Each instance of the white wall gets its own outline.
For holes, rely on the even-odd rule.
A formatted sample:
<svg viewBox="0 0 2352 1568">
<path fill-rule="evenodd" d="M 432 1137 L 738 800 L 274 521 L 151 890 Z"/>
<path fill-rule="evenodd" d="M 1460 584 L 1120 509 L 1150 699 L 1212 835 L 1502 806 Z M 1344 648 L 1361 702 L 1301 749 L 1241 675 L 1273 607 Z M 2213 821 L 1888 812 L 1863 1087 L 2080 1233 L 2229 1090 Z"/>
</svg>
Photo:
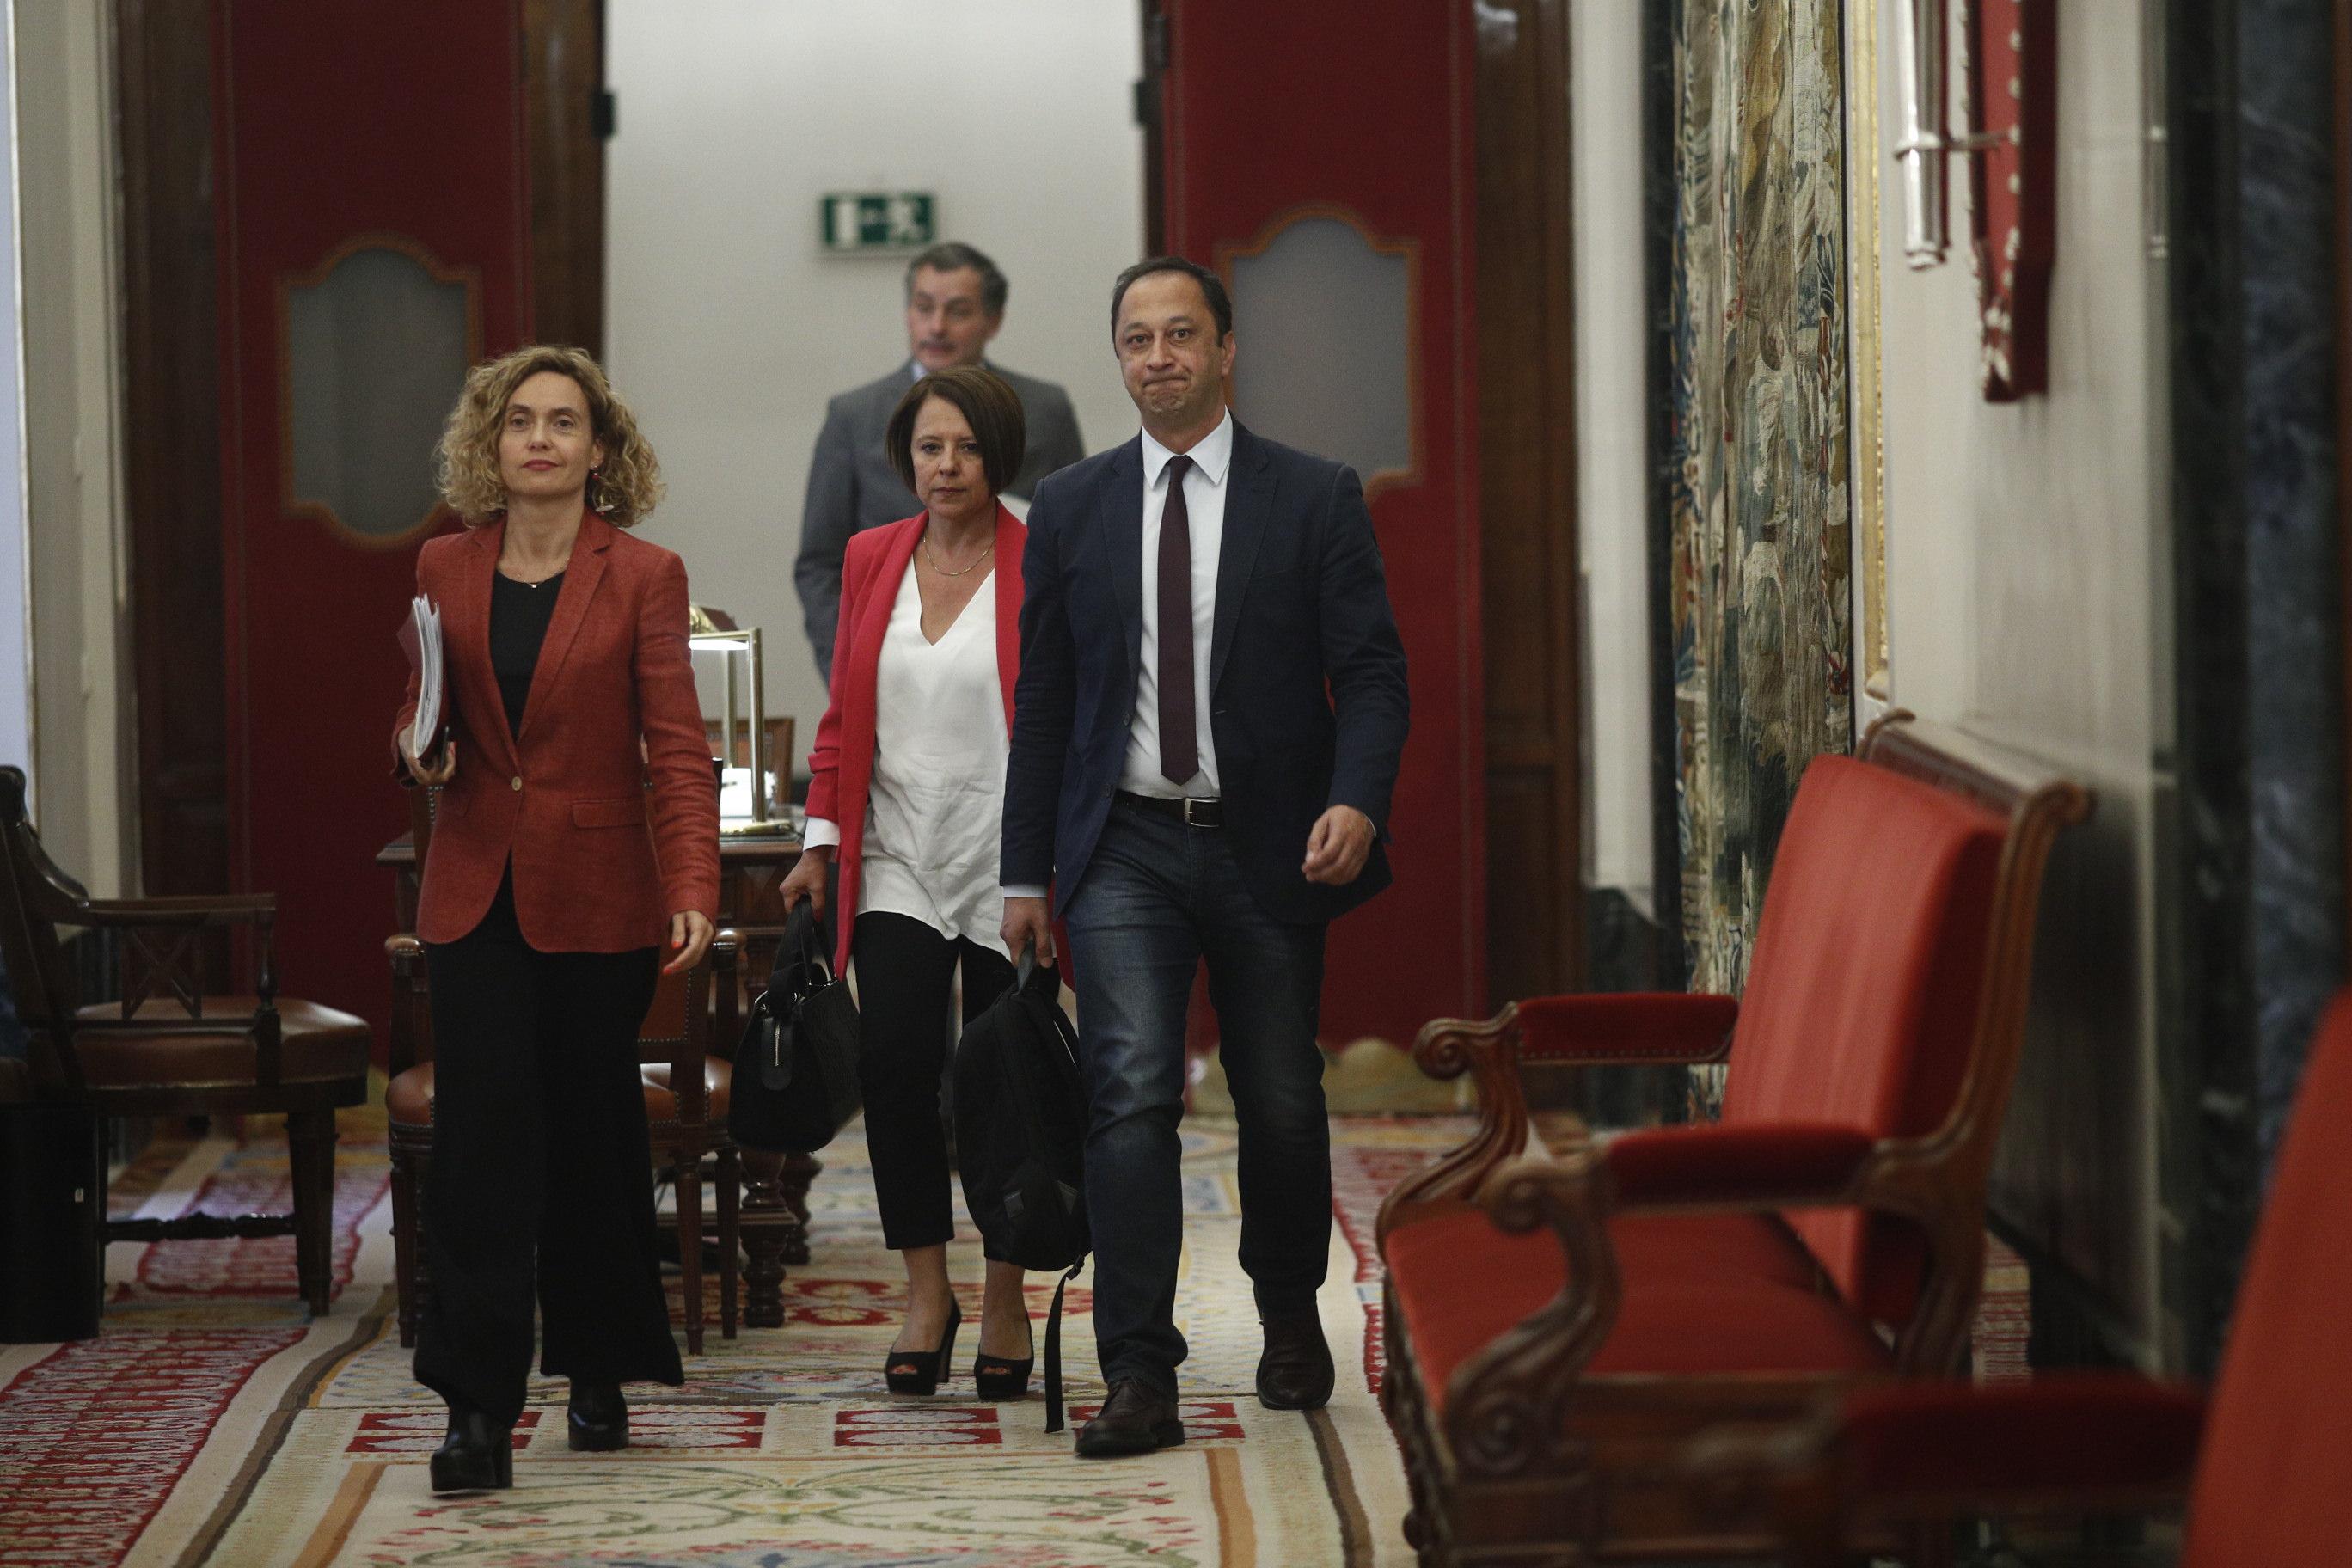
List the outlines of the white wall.
<svg viewBox="0 0 2352 1568">
<path fill-rule="evenodd" d="M 111 141 L 111 7 L 100 0 L 46 0 L 15 7 L 16 131 L 23 319 L 25 469 L 28 522 L 37 823 L 49 853 L 101 897 L 129 891 L 136 862 L 126 731 L 131 714 L 121 542 L 114 151 Z"/>
<path fill-rule="evenodd" d="M 1891 698 L 1895 704 L 1967 727 L 2062 766 L 2098 793 L 2095 822 L 2061 852 L 2044 900 L 2035 1016 L 1995 1186 L 2006 1208 L 2052 1236 L 2069 1266 L 2091 1279 L 2145 1352 L 2156 1353 L 2153 1076 L 2155 814 L 2169 782 L 2155 767 L 2170 737 L 2169 511 L 2164 268 L 2147 257 L 2143 195 L 2140 6 L 2071 7 L 2060 33 L 2059 218 L 2048 395 L 2005 406 L 1980 399 L 1976 285 L 1968 259 L 1966 176 L 1956 162 L 1951 260 L 1935 270 L 1911 271 L 1902 258 L 1903 200 L 1890 157 L 1899 111 L 1890 47 L 1894 0 L 1880 3 L 1881 262 Z"/>
<path fill-rule="evenodd" d="M 905 258 L 827 257 L 819 250 L 818 196 L 830 189 L 935 191 L 940 235 L 988 251 L 1012 283 L 1005 325 L 991 357 L 1068 387 L 1090 450 L 1127 438 L 1135 425 L 1109 347 L 1108 285 L 1143 247 L 1142 135 L 1132 120 L 1132 82 L 1139 73 L 1139 7 L 1119 0 L 612 0 L 607 73 L 619 106 L 609 163 L 607 357 L 617 386 L 641 418 L 662 460 L 669 498 L 645 531 L 685 556 L 695 596 L 766 631 L 769 710 L 798 717 L 802 759 L 824 704 L 790 576 L 809 458 L 828 397 L 907 361 L 900 289 Z"/>
<path fill-rule="evenodd" d="M 1578 549 L 1586 594 L 1587 886 L 1622 890 L 1646 915 L 1653 908 L 1652 781 L 1650 757 L 1645 373 L 1648 331 L 1643 311 L 1641 6 L 1584 4 L 1570 6 L 1578 456 Z"/>
</svg>

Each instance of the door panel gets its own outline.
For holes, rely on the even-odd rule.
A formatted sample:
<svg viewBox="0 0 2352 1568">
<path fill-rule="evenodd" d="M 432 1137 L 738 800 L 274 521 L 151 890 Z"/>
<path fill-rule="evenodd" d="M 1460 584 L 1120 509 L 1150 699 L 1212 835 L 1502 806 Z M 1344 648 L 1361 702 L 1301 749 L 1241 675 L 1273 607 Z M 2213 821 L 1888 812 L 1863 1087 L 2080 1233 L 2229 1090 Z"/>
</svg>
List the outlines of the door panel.
<svg viewBox="0 0 2352 1568">
<path fill-rule="evenodd" d="M 429 503 L 431 409 L 453 403 L 467 362 L 522 342 L 529 318 L 530 226 L 516 0 L 236 0 L 213 11 L 221 339 L 223 551 L 230 870 L 236 888 L 278 892 L 279 973 L 288 991 L 380 1020 L 391 888 L 372 856 L 406 824 L 401 792 L 389 781 L 388 734 L 406 668 L 393 638 L 413 589 L 415 549 L 425 534 L 452 523 Z"/>
<path fill-rule="evenodd" d="M 1392 814 L 1395 889 L 1333 927 L 1323 1015 L 1323 1043 L 1339 1047 L 1368 1035 L 1404 1043 L 1432 1016 L 1476 1014 L 1485 988 L 1484 816 L 1479 635 L 1480 584 L 1475 392 L 1470 6 L 1405 0 L 1164 0 L 1160 120 L 1167 248 L 1217 266 L 1237 295 L 1234 407 L 1252 428 L 1360 463 L 1410 664 L 1412 724 Z M 1278 356 L 1254 370 L 1253 342 L 1279 347 Z"/>
</svg>

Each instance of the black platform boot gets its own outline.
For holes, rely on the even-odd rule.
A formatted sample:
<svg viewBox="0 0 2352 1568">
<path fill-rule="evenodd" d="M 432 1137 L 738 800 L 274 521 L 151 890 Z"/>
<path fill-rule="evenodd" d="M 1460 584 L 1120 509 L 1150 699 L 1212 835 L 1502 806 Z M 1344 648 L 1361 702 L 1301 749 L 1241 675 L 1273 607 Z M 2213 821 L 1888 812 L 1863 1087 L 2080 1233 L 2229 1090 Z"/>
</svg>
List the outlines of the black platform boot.
<svg viewBox="0 0 2352 1568">
<path fill-rule="evenodd" d="M 568 1411 L 569 1447 L 580 1451 L 609 1451 L 625 1448 L 629 1443 L 627 1410 L 619 1384 L 573 1378 L 571 1384 Z"/>
<path fill-rule="evenodd" d="M 452 1403 L 446 1436 L 430 1460 L 430 1486 L 435 1493 L 509 1489 L 512 1486 L 511 1426 L 498 1424 L 483 1412 Z"/>
</svg>

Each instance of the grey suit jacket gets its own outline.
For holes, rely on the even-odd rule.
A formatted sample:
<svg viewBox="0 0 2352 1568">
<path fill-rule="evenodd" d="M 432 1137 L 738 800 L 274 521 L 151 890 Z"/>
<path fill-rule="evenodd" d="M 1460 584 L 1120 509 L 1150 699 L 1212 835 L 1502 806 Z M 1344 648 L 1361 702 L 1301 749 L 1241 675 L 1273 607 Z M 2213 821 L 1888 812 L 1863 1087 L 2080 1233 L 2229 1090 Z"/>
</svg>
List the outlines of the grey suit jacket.
<svg viewBox="0 0 2352 1568">
<path fill-rule="evenodd" d="M 899 479 L 884 449 L 887 419 L 915 379 L 904 363 L 887 375 L 830 399 L 810 469 L 794 576 L 807 633 L 820 672 L 830 678 L 845 552 L 852 533 L 912 516 L 921 507 Z M 1085 450 L 1072 405 L 1062 386 L 992 365 L 1013 387 L 1023 406 L 1026 431 L 1025 458 L 1009 492 L 1026 500 L 1043 478 L 1084 458 Z"/>
</svg>

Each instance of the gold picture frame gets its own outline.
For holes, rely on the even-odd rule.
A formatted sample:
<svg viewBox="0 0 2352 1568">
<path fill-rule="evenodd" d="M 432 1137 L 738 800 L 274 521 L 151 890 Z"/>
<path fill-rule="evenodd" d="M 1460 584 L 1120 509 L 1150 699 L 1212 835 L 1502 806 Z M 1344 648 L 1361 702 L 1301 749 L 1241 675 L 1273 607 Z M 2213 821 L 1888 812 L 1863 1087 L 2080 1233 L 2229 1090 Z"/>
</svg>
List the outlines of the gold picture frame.
<svg viewBox="0 0 2352 1568">
<path fill-rule="evenodd" d="M 1881 142 L 1879 125 L 1877 26 L 1879 0 L 1850 0 L 1847 15 L 1848 238 L 1851 426 L 1850 489 L 1857 550 L 1858 632 L 1856 648 L 1861 693 L 1880 703 L 1891 702 L 1885 539 L 1885 480 L 1882 395 L 1881 275 Z"/>
</svg>

